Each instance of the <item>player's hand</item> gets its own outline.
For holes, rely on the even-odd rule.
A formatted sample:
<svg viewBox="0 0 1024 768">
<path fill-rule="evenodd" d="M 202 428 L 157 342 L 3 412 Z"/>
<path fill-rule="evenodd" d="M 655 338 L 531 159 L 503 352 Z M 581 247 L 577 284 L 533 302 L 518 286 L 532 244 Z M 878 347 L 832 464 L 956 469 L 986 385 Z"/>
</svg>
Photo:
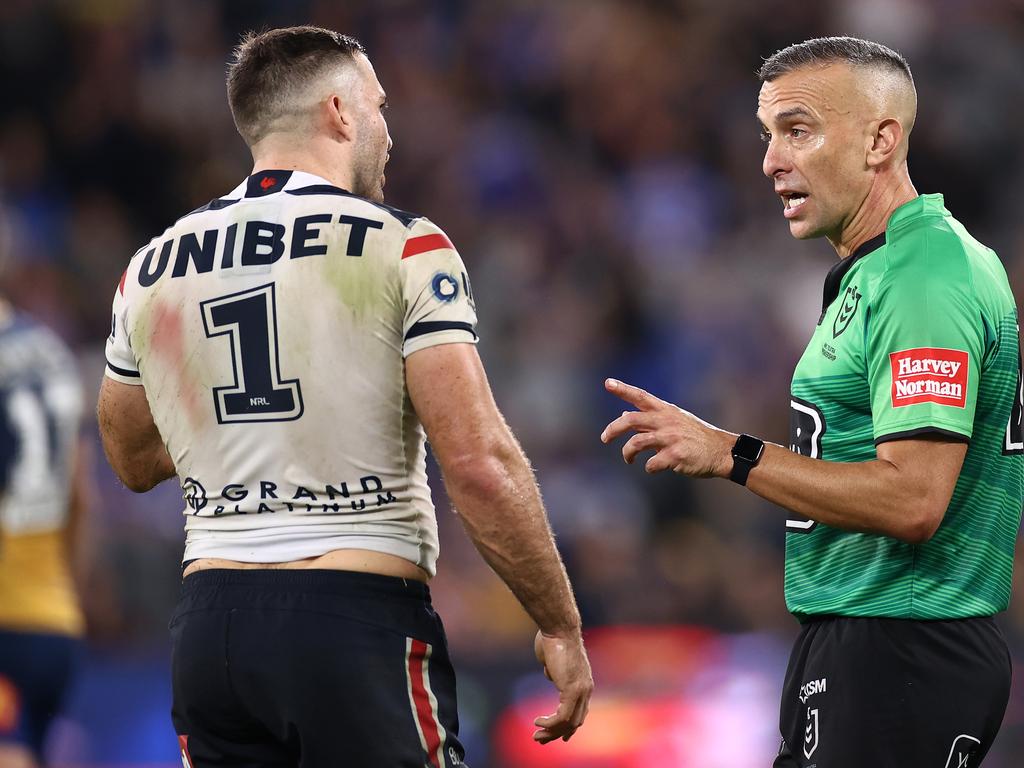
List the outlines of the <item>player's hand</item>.
<svg viewBox="0 0 1024 768">
<path fill-rule="evenodd" d="M 637 411 L 627 411 L 606 426 L 601 435 L 602 442 L 607 443 L 628 432 L 636 432 L 622 447 L 622 455 L 626 463 L 632 464 L 638 454 L 651 449 L 655 454 L 645 463 L 645 470 L 650 474 L 668 469 L 692 477 L 728 477 L 732 467 L 731 450 L 737 436 L 719 429 L 688 412 L 641 389 L 614 379 L 605 379 L 605 389 L 636 407 Z"/>
<path fill-rule="evenodd" d="M 589 702 L 594 685 L 590 666 L 581 636 L 577 633 L 573 636 L 546 635 L 539 631 L 535 638 L 534 648 L 537 659 L 542 665 L 546 677 L 553 682 L 559 693 L 559 705 L 557 711 L 550 715 L 537 717 L 533 723 L 539 728 L 532 736 L 536 741 L 545 744 L 558 738 L 568 741 L 584 721 L 589 709 Z"/>
</svg>

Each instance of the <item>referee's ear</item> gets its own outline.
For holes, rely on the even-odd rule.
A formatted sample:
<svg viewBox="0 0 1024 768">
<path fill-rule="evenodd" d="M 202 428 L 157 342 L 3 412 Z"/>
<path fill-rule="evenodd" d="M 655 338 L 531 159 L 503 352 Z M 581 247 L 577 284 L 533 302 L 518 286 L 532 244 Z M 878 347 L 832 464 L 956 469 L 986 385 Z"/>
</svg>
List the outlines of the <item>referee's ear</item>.
<svg viewBox="0 0 1024 768">
<path fill-rule="evenodd" d="M 899 120 L 895 118 L 883 118 L 875 126 L 867 152 L 866 161 L 869 167 L 875 169 L 900 161 L 906 156 L 906 152 L 902 151 L 902 146 L 905 134 L 904 129 Z"/>
</svg>

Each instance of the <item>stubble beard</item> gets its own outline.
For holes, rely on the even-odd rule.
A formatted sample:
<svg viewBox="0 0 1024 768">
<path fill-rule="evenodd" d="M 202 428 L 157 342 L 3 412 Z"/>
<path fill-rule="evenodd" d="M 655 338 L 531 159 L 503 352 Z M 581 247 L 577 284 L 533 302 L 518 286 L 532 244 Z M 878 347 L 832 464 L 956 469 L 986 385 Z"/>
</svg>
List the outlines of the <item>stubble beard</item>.
<svg viewBox="0 0 1024 768">
<path fill-rule="evenodd" d="M 356 156 L 353 169 L 353 189 L 351 190 L 354 194 L 376 202 L 384 202 L 384 195 L 381 180 L 383 172 L 383 165 L 380 153 L 371 151 L 368 147 L 364 147 Z"/>
</svg>

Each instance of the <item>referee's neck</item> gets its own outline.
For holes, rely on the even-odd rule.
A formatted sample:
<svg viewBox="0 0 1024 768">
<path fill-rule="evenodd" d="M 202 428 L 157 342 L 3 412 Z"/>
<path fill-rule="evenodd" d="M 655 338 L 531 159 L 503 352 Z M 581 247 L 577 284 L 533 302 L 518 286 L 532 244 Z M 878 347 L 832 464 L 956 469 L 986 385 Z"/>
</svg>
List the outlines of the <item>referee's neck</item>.
<svg viewBox="0 0 1024 768">
<path fill-rule="evenodd" d="M 903 173 L 885 183 L 873 185 L 858 209 L 836 239 L 828 237 L 841 260 L 856 252 L 862 244 L 885 232 L 890 217 L 899 207 L 919 196 L 907 173 Z"/>
</svg>

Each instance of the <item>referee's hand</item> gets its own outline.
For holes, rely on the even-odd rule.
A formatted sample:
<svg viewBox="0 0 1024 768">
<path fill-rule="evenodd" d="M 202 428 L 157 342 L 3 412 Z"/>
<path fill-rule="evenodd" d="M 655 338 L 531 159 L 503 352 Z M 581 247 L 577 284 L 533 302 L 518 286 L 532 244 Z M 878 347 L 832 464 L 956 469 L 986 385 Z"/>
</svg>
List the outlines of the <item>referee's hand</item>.
<svg viewBox="0 0 1024 768">
<path fill-rule="evenodd" d="M 732 467 L 731 449 L 737 437 L 702 420 L 696 416 L 637 387 L 610 378 L 605 380 L 605 390 L 636 407 L 636 411 L 624 411 L 621 416 L 607 425 L 601 435 L 601 441 L 606 444 L 629 432 L 635 432 L 622 447 L 624 462 L 631 464 L 641 452 L 650 451 L 655 453 L 645 462 L 645 469 L 649 474 L 667 470 L 693 477 L 728 477 Z"/>
<path fill-rule="evenodd" d="M 532 736 L 543 745 L 558 738 L 568 741 L 585 720 L 589 709 L 589 702 L 594 686 L 590 666 L 581 636 L 578 632 L 573 636 L 546 635 L 539 631 L 535 639 L 535 653 L 544 670 L 546 677 L 553 682 L 559 692 L 559 705 L 557 711 L 550 715 L 537 717 L 533 723 L 539 728 Z"/>
</svg>

